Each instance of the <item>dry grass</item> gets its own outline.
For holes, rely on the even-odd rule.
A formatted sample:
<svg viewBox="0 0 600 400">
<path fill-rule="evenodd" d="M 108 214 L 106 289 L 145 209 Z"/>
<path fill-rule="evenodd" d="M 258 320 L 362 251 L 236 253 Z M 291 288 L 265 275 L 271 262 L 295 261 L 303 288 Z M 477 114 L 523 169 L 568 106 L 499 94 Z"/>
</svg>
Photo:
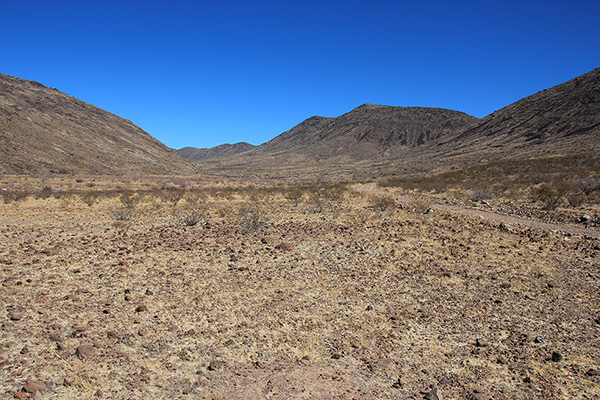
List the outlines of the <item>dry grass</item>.
<svg viewBox="0 0 600 400">
<path fill-rule="evenodd" d="M 237 186 L 224 182 L 208 186 L 182 181 L 175 186 L 185 193 L 177 201 L 161 198 L 171 183 L 156 182 L 116 183 L 97 181 L 93 187 L 66 186 L 62 196 L 33 196 L 0 204 L 0 304 L 6 313 L 1 322 L 2 397 L 11 398 L 27 379 L 46 382 L 45 398 L 218 398 L 417 398 L 437 385 L 447 399 L 470 398 L 476 388 L 491 398 L 594 398 L 600 395 L 598 378 L 585 373 L 599 367 L 598 329 L 600 280 L 599 241 L 513 227 L 509 230 L 482 220 L 447 214 L 424 214 L 425 199 L 403 208 L 380 197 L 348 191 L 348 184 L 247 185 Z M 98 353 L 87 360 L 75 356 L 78 345 L 91 342 Z M 188 210 L 200 210 L 203 222 L 191 225 L 176 216 Z M 126 230 L 115 225 L 117 212 L 129 213 Z M 82 200 L 80 193 L 93 190 L 97 195 L 91 204 Z M 560 362 L 549 361 L 553 350 L 564 356 Z M 35 192 L 26 180 L 14 186 Z M 476 347 L 476 339 L 486 339 L 487 346 Z M 276 248 L 281 242 L 293 245 L 290 249 Z M 535 336 L 543 337 L 544 343 L 534 343 Z M 57 189 L 57 182 L 43 184 Z"/>
</svg>

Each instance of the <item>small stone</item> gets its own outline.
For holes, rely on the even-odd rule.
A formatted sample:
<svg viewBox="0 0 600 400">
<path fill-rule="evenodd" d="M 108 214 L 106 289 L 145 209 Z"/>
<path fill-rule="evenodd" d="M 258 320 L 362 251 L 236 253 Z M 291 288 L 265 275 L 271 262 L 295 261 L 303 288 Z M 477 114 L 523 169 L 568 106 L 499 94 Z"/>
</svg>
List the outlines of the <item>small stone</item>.
<svg viewBox="0 0 600 400">
<path fill-rule="evenodd" d="M 225 365 L 225 362 L 221 360 L 213 360 L 209 363 L 208 370 L 210 371 L 214 371 L 221 368 Z"/>
<path fill-rule="evenodd" d="M 600 316 L 598 316 L 595 320 L 596 323 L 599 324 L 600 324 Z"/>
<path fill-rule="evenodd" d="M 34 393 L 38 391 L 42 391 L 46 390 L 47 386 L 42 382 L 32 381 L 30 380 L 24 385 L 23 390 L 26 392 L 30 393 Z"/>
<path fill-rule="evenodd" d="M 476 341 L 476 346 L 479 347 L 484 347 L 488 346 L 488 342 L 487 339 L 483 338 L 478 338 Z"/>
<path fill-rule="evenodd" d="M 15 393 L 14 398 L 19 399 L 24 399 L 29 398 L 29 394 L 25 392 L 20 391 L 20 392 Z"/>
<path fill-rule="evenodd" d="M 397 389 L 402 387 L 402 385 L 401 378 L 399 377 L 396 382 L 392 384 L 392 388 L 397 388 Z"/>
<path fill-rule="evenodd" d="M 142 305 L 139 306 L 134 310 L 139 313 L 139 312 L 143 312 L 147 311 L 147 306 L 142 304 Z"/>
<path fill-rule="evenodd" d="M 22 315 L 14 311 L 10 311 L 12 312 L 9 312 L 8 317 L 11 321 L 18 321 L 22 319 Z"/>
<path fill-rule="evenodd" d="M 591 221 L 592 219 L 592 217 L 588 214 L 583 214 L 582 216 L 581 214 L 580 221 L 582 223 L 587 223 Z"/>
<path fill-rule="evenodd" d="M 81 345 L 77 348 L 76 353 L 77 357 L 83 360 L 84 359 L 90 358 L 96 355 L 98 353 L 97 352 L 93 345 L 89 344 L 84 344 L 82 345 Z"/>
<path fill-rule="evenodd" d="M 537 343 L 544 343 L 543 337 L 542 339 L 540 336 L 536 336 L 538 337 L 535 337 L 534 342 Z"/>
<path fill-rule="evenodd" d="M 29 350 L 27 346 L 25 346 L 25 348 L 24 346 L 20 352 L 20 354 L 24 355 L 29 353 Z"/>
<path fill-rule="evenodd" d="M 97 390 L 95 393 L 95 397 L 100 398 L 102 398 L 104 396 L 104 392 L 103 394 L 102 390 Z"/>
<path fill-rule="evenodd" d="M 288 243 L 281 243 L 274 247 L 276 249 L 284 251 L 289 251 L 294 249 L 296 247 L 292 244 Z"/>
<path fill-rule="evenodd" d="M 332 354 L 331 358 L 335 359 L 339 359 L 343 356 L 339 353 L 335 353 L 333 354 Z"/>
<path fill-rule="evenodd" d="M 451 384 L 451 380 L 446 376 L 445 376 L 438 382 L 438 386 L 442 386 Z"/>
<path fill-rule="evenodd" d="M 562 361 L 563 357 L 559 352 L 553 351 L 551 356 L 551 360 L 554 362 L 558 362 Z"/>
<path fill-rule="evenodd" d="M 436 388 L 435 388 L 425 395 L 425 399 L 428 400 L 443 400 L 443 398 L 440 391 Z"/>
<path fill-rule="evenodd" d="M 596 369 L 589 369 L 586 373 L 585 375 L 588 376 L 599 376 L 600 374 L 600 372 Z"/>
</svg>

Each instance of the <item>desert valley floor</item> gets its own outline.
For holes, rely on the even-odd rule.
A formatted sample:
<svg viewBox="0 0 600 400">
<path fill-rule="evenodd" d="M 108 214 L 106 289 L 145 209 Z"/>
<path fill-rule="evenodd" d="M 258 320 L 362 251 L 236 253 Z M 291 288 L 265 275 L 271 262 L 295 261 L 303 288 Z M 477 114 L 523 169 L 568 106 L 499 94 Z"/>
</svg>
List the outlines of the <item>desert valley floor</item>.
<svg viewBox="0 0 600 400">
<path fill-rule="evenodd" d="M 112 195 L 52 195 L 5 200 L 0 206 L 0 398 L 70 399 L 79 398 L 140 399 L 600 399 L 600 241 L 595 238 L 504 223 L 429 207 L 423 199 L 404 204 L 385 202 L 381 197 L 334 186 L 303 193 L 251 189 L 239 191 L 216 190 L 199 196 L 167 197 L 148 190 L 122 191 Z"/>
</svg>

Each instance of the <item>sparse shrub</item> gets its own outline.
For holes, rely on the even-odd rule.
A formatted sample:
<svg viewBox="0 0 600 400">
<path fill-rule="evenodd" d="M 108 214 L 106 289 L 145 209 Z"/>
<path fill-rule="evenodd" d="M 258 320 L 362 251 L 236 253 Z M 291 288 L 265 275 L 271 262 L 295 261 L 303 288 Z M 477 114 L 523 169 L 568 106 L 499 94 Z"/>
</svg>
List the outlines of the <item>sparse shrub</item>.
<svg viewBox="0 0 600 400">
<path fill-rule="evenodd" d="M 245 206 L 239 209 L 238 215 L 240 223 L 241 229 L 247 233 L 259 231 L 263 229 L 266 223 L 265 212 L 261 209 L 255 206 Z"/>
<path fill-rule="evenodd" d="M 132 209 L 136 207 L 140 202 L 141 201 L 141 197 L 137 193 L 133 193 L 128 191 L 125 191 L 120 195 L 119 199 L 124 208 L 128 209 Z"/>
<path fill-rule="evenodd" d="M 123 234 L 127 232 L 131 225 L 134 215 L 134 211 L 130 208 L 122 207 L 115 210 L 112 215 L 113 221 L 112 226 L 120 233 L 118 234 Z"/>
<path fill-rule="evenodd" d="M 582 205 L 585 201 L 585 197 L 583 195 L 579 194 L 573 194 L 568 196 L 567 195 L 567 200 L 570 206 L 574 207 L 578 207 Z"/>
<path fill-rule="evenodd" d="M 477 189 L 472 191 L 470 196 L 470 200 L 474 202 L 479 202 L 491 199 L 493 197 L 491 194 L 484 190 L 481 189 Z"/>
<path fill-rule="evenodd" d="M 52 187 L 46 186 L 39 191 L 35 194 L 35 198 L 44 200 L 49 198 L 52 196 L 53 192 L 51 188 Z"/>
<path fill-rule="evenodd" d="M 27 198 L 30 194 L 30 192 L 23 190 L 8 190 L 4 189 L 3 191 L 2 189 L 2 194 L 3 200 L 5 204 L 8 204 L 14 201 L 14 202 L 23 201 L 27 199 Z"/>
<path fill-rule="evenodd" d="M 418 214 L 424 214 L 428 213 L 431 209 L 431 203 L 427 201 L 420 199 L 416 199 L 412 201 L 410 205 L 410 209 L 414 212 Z"/>
<path fill-rule="evenodd" d="M 543 210 L 554 210 L 558 205 L 564 196 L 566 192 L 561 188 L 555 189 L 546 184 L 543 184 L 539 186 L 532 188 L 532 201 L 541 203 Z"/>
<path fill-rule="evenodd" d="M 166 187 L 163 191 L 163 195 L 166 201 L 167 201 L 171 202 L 173 206 L 176 206 L 178 203 L 184 196 L 186 192 L 185 189 L 180 188 L 176 187 Z"/>
<path fill-rule="evenodd" d="M 396 204 L 394 198 L 390 196 L 380 195 L 373 197 L 371 202 L 373 207 L 381 213 L 381 214 L 386 213 L 390 213 L 394 211 Z"/>
<path fill-rule="evenodd" d="M 366 209 L 362 209 L 350 214 L 350 219 L 351 223 L 355 226 L 361 226 L 363 225 L 367 222 L 373 217 L 372 212 Z"/>
<path fill-rule="evenodd" d="M 79 196 L 82 202 L 90 207 L 96 202 L 99 197 L 99 193 L 96 191 L 88 191 L 81 193 L 80 196 Z"/>
<path fill-rule="evenodd" d="M 588 177 L 581 177 L 581 176 L 575 179 L 574 185 L 580 189 L 587 197 L 594 192 L 600 190 L 600 179 L 596 178 Z"/>
<path fill-rule="evenodd" d="M 206 219 L 206 208 L 204 205 L 196 204 L 188 204 L 183 210 L 178 213 L 174 215 L 177 220 L 183 223 L 188 226 L 194 226 L 201 222 L 204 222 Z"/>
</svg>

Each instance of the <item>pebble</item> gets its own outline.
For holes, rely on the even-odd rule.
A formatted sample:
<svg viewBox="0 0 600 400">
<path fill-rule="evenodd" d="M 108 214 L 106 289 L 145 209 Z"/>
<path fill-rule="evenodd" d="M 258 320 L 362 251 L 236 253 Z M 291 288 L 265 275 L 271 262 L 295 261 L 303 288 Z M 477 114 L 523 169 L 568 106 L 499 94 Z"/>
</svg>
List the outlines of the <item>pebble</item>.
<svg viewBox="0 0 600 400">
<path fill-rule="evenodd" d="M 97 354 L 97 352 L 93 345 L 89 344 L 83 344 L 78 347 L 76 351 L 76 354 L 78 358 L 83 359 L 91 358 Z"/>
<path fill-rule="evenodd" d="M 213 371 L 214 371 L 221 368 L 225 365 L 225 362 L 221 360 L 213 360 L 209 363 L 208 370 Z"/>
<path fill-rule="evenodd" d="M 586 373 L 585 375 L 588 376 L 599 376 L 600 374 L 600 372 L 598 370 L 594 369 L 589 369 Z"/>
<path fill-rule="evenodd" d="M 30 380 L 24 385 L 23 390 L 26 392 L 30 393 L 34 393 L 38 391 L 42 391 L 46 390 L 47 386 L 42 382 L 32 381 Z"/>
<path fill-rule="evenodd" d="M 12 312 L 9 312 L 8 317 L 11 321 L 18 321 L 22 319 L 22 315 L 14 311 L 10 311 Z"/>
<path fill-rule="evenodd" d="M 436 388 L 435 388 L 425 395 L 425 399 L 428 400 L 443 400 L 443 398 L 440 391 Z"/>
<path fill-rule="evenodd" d="M 558 362 L 562 361 L 563 357 L 559 352 L 554 351 L 553 353 L 552 351 L 551 360 L 554 362 Z"/>
<path fill-rule="evenodd" d="M 138 306 L 135 310 L 137 312 L 143 312 L 147 311 L 147 306 L 142 304 L 143 305 Z"/>
<path fill-rule="evenodd" d="M 478 338 L 476 341 L 476 346 L 479 347 L 484 347 L 488 346 L 488 342 L 487 339 L 483 338 Z"/>
</svg>

